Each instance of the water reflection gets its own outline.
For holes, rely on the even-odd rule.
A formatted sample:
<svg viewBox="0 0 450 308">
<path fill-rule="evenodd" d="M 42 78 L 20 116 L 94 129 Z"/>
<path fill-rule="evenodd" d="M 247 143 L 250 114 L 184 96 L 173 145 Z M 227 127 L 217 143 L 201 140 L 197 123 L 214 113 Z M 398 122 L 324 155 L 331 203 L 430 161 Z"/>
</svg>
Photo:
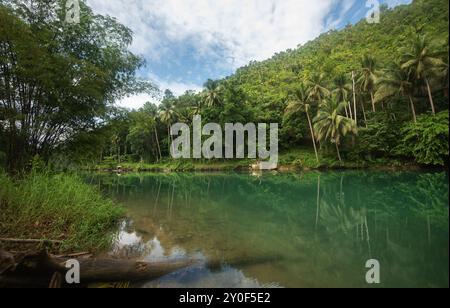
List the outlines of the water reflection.
<svg viewBox="0 0 450 308">
<path fill-rule="evenodd" d="M 365 262 L 374 257 L 382 263 L 383 287 L 425 287 L 448 286 L 448 175 L 443 173 L 330 172 L 299 174 L 147 174 L 115 176 L 97 175 L 90 179 L 105 192 L 122 202 L 128 208 L 129 220 L 124 222 L 114 254 L 118 256 L 153 260 L 194 257 L 205 261 L 203 266 L 197 266 L 144 285 L 150 287 L 207 287 L 277 286 L 294 287 L 365 287 Z"/>
</svg>

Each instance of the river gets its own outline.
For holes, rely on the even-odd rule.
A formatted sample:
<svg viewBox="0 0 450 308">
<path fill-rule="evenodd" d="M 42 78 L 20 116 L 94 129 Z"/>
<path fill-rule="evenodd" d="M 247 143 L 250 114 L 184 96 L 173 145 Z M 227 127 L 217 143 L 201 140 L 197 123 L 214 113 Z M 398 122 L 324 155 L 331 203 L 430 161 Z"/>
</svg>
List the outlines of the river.
<svg viewBox="0 0 450 308">
<path fill-rule="evenodd" d="M 150 261 L 184 258 L 188 257 L 202 260 L 199 264 L 157 280 L 141 283 L 141 287 L 389 287 L 449 287 L 449 281 L 449 199 L 448 195 L 449 179 L 445 172 L 405 172 L 343 171 L 338 172 L 278 173 L 197 173 L 96 174 L 89 177 L 89 182 L 100 187 L 104 193 L 124 205 L 127 211 L 127 219 L 123 221 L 111 254 L 117 257 L 134 258 Z M 367 260 L 377 260 L 380 265 L 380 284 L 370 285 L 366 282 Z"/>
</svg>

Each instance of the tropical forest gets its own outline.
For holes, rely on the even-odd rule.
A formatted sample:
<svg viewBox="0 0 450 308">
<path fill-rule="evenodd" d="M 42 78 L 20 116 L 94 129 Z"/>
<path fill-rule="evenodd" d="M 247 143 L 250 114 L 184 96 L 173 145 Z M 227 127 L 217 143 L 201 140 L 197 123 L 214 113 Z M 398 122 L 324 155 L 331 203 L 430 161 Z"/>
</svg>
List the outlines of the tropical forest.
<svg viewBox="0 0 450 308">
<path fill-rule="evenodd" d="M 156 67 L 146 53 L 137 52 L 134 44 L 144 36 L 126 23 L 133 19 L 98 10 L 114 7 L 116 1 L 102 6 L 95 0 L 0 0 L 0 287 L 68 287 L 75 283 L 83 287 L 206 288 L 319 288 L 324 287 L 449 288 L 449 176 L 449 4 L 447 0 L 415 0 L 396 5 L 384 0 L 378 7 L 379 20 L 371 23 L 364 15 L 325 30 L 289 49 L 276 50 L 269 59 L 251 59 L 228 74 L 207 74 L 199 87 L 179 91 L 141 73 Z M 250 146 L 243 157 L 173 158 L 176 123 L 194 131 L 196 118 L 224 129 L 228 123 L 278 124 L 278 164 L 269 170 L 260 170 L 261 158 L 250 155 Z M 68 264 L 74 260 L 81 265 L 81 272 L 69 279 Z M 136 108 L 119 103 L 143 96 Z M 204 7 L 224 6 L 225 13 L 231 5 L 219 0 Z M 216 143 L 215 153 L 226 153 L 224 142 Z M 77 22 L 68 22 L 72 8 L 79 13 Z M 364 1 L 341 0 L 366 9 Z M 173 15 L 182 1 L 171 1 Z M 143 9 L 145 5 L 140 0 L 128 5 Z M 191 10 L 194 25 L 209 22 L 196 18 Z M 219 59 L 214 65 L 221 68 L 227 60 Z M 179 43 L 161 45 L 181 48 Z M 284 1 L 273 1 L 278 9 Z M 261 50 L 275 47 L 258 45 Z M 196 151 L 190 142 L 188 152 Z M 152 24 L 153 32 L 160 23 Z"/>
</svg>

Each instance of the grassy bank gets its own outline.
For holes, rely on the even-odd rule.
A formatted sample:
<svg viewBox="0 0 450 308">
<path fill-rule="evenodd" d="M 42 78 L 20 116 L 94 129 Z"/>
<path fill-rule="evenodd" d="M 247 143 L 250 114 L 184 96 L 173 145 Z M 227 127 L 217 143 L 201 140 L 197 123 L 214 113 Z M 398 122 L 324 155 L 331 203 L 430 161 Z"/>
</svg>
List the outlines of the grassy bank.
<svg viewBox="0 0 450 308">
<path fill-rule="evenodd" d="M 74 175 L 41 173 L 34 172 L 20 179 L 12 179 L 5 174 L 0 172 L 0 238 L 38 239 L 55 240 L 62 241 L 62 244 L 55 245 L 52 249 L 63 252 L 83 250 L 96 251 L 106 248 L 111 244 L 113 238 L 115 226 L 123 213 L 122 209 L 103 197 L 98 191 L 86 184 L 78 177 Z M 5 248 L 13 250 L 4 243 L 0 243 Z"/>
<path fill-rule="evenodd" d="M 331 156 L 321 156 L 318 163 L 314 153 L 311 149 L 305 148 L 298 148 L 281 153 L 279 157 L 279 171 L 292 171 L 297 170 L 299 171 L 337 169 L 389 169 L 414 168 L 418 167 L 416 163 L 405 161 L 389 159 L 360 160 L 356 161 L 345 160 L 341 162 Z M 209 171 L 236 171 L 249 170 L 252 164 L 256 164 L 256 160 L 245 159 L 243 160 L 166 160 L 159 163 L 150 164 L 142 163 L 106 161 L 98 165 L 85 167 L 92 171 L 116 171 L 119 169 L 125 172 L 153 172 L 196 171 L 200 172 Z"/>
</svg>

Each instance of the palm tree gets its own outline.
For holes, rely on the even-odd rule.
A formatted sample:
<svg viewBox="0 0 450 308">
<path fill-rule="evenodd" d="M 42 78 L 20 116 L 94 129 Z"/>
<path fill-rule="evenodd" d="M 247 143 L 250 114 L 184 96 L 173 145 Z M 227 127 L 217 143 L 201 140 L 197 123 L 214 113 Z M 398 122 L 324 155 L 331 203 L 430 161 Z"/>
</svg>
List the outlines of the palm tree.
<svg viewBox="0 0 450 308">
<path fill-rule="evenodd" d="M 163 159 L 162 158 L 161 148 L 160 146 L 158 134 L 158 130 L 157 128 L 159 119 L 158 112 L 156 105 L 153 104 L 149 102 L 147 102 L 142 109 L 150 115 L 154 123 L 153 130 L 154 128 L 154 134 L 157 146 L 159 157 L 158 161 Z"/>
<path fill-rule="evenodd" d="M 168 133 L 168 147 L 170 150 L 172 138 L 170 131 L 170 128 L 173 121 L 175 117 L 175 112 L 174 107 L 171 101 L 163 101 L 160 107 L 160 112 L 159 116 L 162 122 L 166 124 Z"/>
<path fill-rule="evenodd" d="M 333 99 L 325 101 L 321 104 L 318 114 L 314 120 L 314 128 L 316 135 L 316 137 L 319 142 L 324 141 L 329 141 L 335 144 L 336 149 L 339 160 L 342 162 L 342 160 L 339 147 L 341 143 L 341 139 L 350 133 L 357 135 L 357 129 L 355 121 L 347 117 L 341 115 L 341 113 L 344 109 L 346 103 L 340 103 Z"/>
<path fill-rule="evenodd" d="M 445 59 L 444 60 L 444 65 L 440 71 L 439 70 L 439 75 L 441 83 L 442 88 L 444 93 L 444 95 L 447 99 L 449 96 L 449 39 L 447 38 L 445 46 L 446 47 L 442 49 L 441 54 L 442 52 L 441 58 Z"/>
<path fill-rule="evenodd" d="M 323 74 L 315 73 L 308 79 L 306 83 L 309 89 L 308 94 L 308 99 L 314 101 L 318 104 L 319 104 L 323 101 L 322 100 L 330 96 L 330 91 L 326 88 L 325 83 L 325 75 Z"/>
<path fill-rule="evenodd" d="M 422 35 L 417 35 L 416 39 L 412 43 L 410 50 L 404 52 L 402 60 L 402 68 L 408 70 L 413 73 L 417 81 L 423 81 L 426 86 L 433 115 L 437 114 L 433 98 L 430 79 L 434 77 L 438 68 L 445 67 L 444 61 L 438 57 L 436 53 L 434 53 L 426 37 Z"/>
<path fill-rule="evenodd" d="M 364 55 L 361 61 L 361 75 L 359 79 L 358 78 L 358 82 L 361 86 L 361 89 L 365 92 L 369 93 L 371 97 L 372 107 L 374 113 L 376 110 L 374 99 L 374 93 L 376 78 L 376 62 L 375 58 L 368 55 Z"/>
<path fill-rule="evenodd" d="M 303 83 L 297 90 L 294 94 L 286 109 L 286 114 L 291 114 L 300 112 L 304 112 L 306 113 L 309 126 L 316 158 L 317 162 L 320 163 L 316 142 L 315 137 L 314 131 L 312 123 L 309 112 L 311 105 L 310 105 L 307 93 L 308 92 Z"/>
<path fill-rule="evenodd" d="M 414 122 L 417 123 L 417 117 L 413 98 L 414 90 L 414 79 L 410 71 L 403 69 L 401 63 L 394 63 L 377 81 L 378 88 L 375 94 L 375 103 L 383 100 L 386 98 L 397 95 L 407 97 L 411 106 Z"/>
<path fill-rule="evenodd" d="M 349 94 L 351 90 L 347 78 L 344 74 L 339 74 L 334 80 L 334 84 L 335 88 L 332 92 L 333 96 L 334 95 L 338 102 L 347 102 L 348 100 Z M 350 108 L 345 107 L 346 116 L 349 117 L 353 118 L 353 115 L 351 106 L 349 105 Z"/>
<path fill-rule="evenodd" d="M 221 104 L 222 102 L 222 88 L 218 82 L 212 80 L 208 80 L 204 85 L 205 89 L 204 96 L 204 101 L 206 105 L 210 107 L 214 107 Z"/>
</svg>

